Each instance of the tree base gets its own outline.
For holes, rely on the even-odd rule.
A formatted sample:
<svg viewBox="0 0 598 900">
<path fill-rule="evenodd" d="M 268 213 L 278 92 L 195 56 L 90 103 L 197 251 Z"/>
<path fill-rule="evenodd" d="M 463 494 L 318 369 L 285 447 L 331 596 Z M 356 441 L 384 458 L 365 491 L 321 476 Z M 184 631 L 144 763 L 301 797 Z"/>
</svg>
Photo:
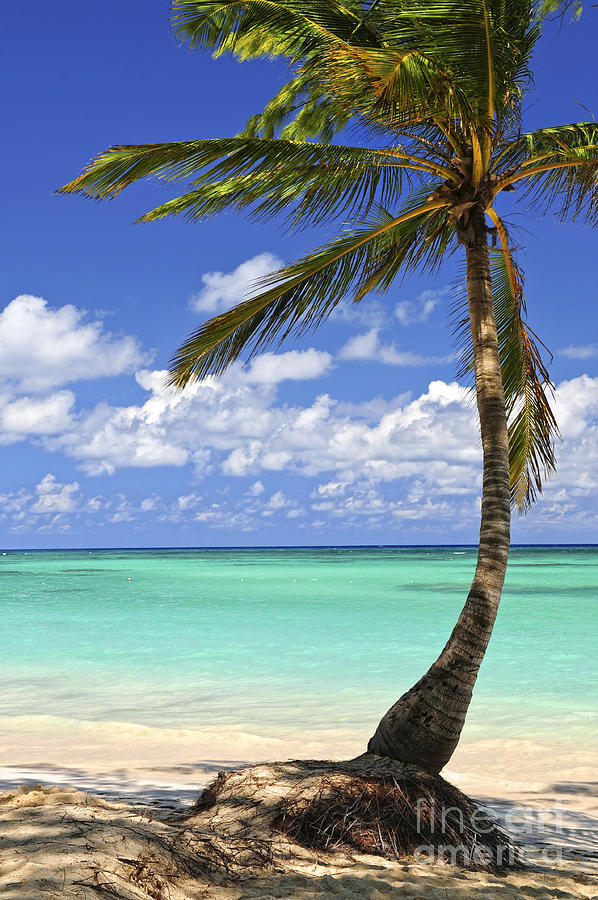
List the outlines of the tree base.
<svg viewBox="0 0 598 900">
<path fill-rule="evenodd" d="M 289 853 L 288 838 L 300 855 L 302 850 L 359 852 L 378 855 L 391 859 L 415 858 L 418 862 L 447 862 L 469 870 L 502 873 L 524 867 L 523 853 L 503 829 L 472 800 L 438 775 L 427 773 L 413 766 L 367 753 L 351 761 L 297 761 L 256 765 L 232 772 L 222 772 L 182 817 L 193 828 L 210 828 L 234 841 L 240 852 L 239 863 L 243 866 L 243 838 L 247 839 L 247 851 L 251 853 L 257 843 L 271 841 L 271 861 L 275 866 L 277 852 Z M 277 846 L 276 835 L 287 839 L 285 847 Z"/>
</svg>

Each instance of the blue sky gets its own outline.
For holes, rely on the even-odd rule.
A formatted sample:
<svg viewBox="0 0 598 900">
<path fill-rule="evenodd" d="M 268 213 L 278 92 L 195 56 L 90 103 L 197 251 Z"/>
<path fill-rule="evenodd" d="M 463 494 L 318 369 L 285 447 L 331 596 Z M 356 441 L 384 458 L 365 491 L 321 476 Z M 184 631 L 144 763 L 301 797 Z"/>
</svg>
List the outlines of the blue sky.
<svg viewBox="0 0 598 900">
<path fill-rule="evenodd" d="M 4 10 L 6 47 L 2 55 L 5 129 L 0 334 L 0 545 L 13 547 L 473 542 L 478 528 L 480 448 L 472 408 L 465 390 L 456 384 L 448 319 L 454 264 L 433 277 L 408 279 L 385 295 L 342 310 L 317 332 L 233 370 L 217 383 L 197 386 L 179 397 L 162 389 L 162 373 L 174 348 L 204 317 L 242 299 L 251 279 L 323 242 L 334 233 L 325 229 L 289 236 L 278 222 L 254 223 L 231 214 L 195 226 L 174 220 L 145 225 L 130 224 L 140 214 L 167 197 L 163 185 L 139 184 L 108 204 L 52 193 L 107 144 L 232 135 L 283 84 L 286 69 L 281 64 L 216 61 L 178 46 L 169 29 L 167 4 L 111 1 L 92 8 L 67 0 L 53 7 L 35 0 Z M 598 497 L 598 342 L 595 308 L 596 233 L 581 224 L 563 224 L 513 205 L 508 218 L 519 224 L 530 322 L 554 353 L 552 373 L 562 434 L 559 469 L 535 510 L 514 524 L 515 542 L 596 541 Z M 588 8 L 579 24 L 548 26 L 535 55 L 536 93 L 528 99 L 528 128 L 588 119 L 580 104 L 595 110 L 595 14 Z"/>
</svg>

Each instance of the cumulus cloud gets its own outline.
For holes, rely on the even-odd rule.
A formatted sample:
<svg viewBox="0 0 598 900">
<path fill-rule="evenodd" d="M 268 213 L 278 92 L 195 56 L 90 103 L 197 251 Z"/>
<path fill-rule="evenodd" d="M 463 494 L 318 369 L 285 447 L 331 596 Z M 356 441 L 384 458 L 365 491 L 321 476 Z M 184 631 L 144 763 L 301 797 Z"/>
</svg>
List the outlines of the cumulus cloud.
<svg viewBox="0 0 598 900">
<path fill-rule="evenodd" d="M 258 497 L 265 492 L 265 487 L 261 481 L 257 480 L 250 486 L 247 492 L 247 495 L 253 497 Z"/>
<path fill-rule="evenodd" d="M 428 320 L 433 311 L 450 290 L 449 287 L 441 290 L 427 290 L 423 292 L 413 301 L 407 300 L 398 302 L 395 308 L 395 315 L 401 325 L 406 326 L 422 323 Z"/>
<path fill-rule="evenodd" d="M 364 478 L 378 482 L 420 478 L 424 462 L 427 477 L 443 495 L 477 489 L 477 467 L 479 460 L 477 429 L 467 390 L 454 383 L 432 382 L 427 392 L 412 400 L 408 395 L 375 404 L 339 404 L 328 394 L 321 394 L 304 407 L 277 403 L 277 384 L 290 369 L 304 376 L 317 369 L 323 371 L 330 361 L 327 355 L 308 350 L 303 354 L 281 354 L 280 362 L 268 357 L 268 378 L 255 379 L 253 367 L 236 369 L 221 379 L 207 379 L 178 393 L 164 386 L 163 372 L 141 372 L 136 378 L 150 396 L 139 406 L 111 407 L 103 403 L 77 420 L 77 427 L 61 435 L 44 438 L 47 446 L 71 455 L 88 474 L 108 474 L 122 467 L 193 464 L 197 476 L 218 472 L 227 476 L 255 478 L 266 472 L 293 472 L 307 476 L 333 475 L 330 485 L 347 485 Z M 255 480 L 245 495 L 256 499 L 264 493 L 263 483 Z M 195 495 L 180 499 L 179 505 L 195 502 Z"/>
<path fill-rule="evenodd" d="M 39 482 L 36 488 L 37 499 L 30 508 L 30 512 L 43 514 L 71 512 L 77 507 L 77 496 L 80 490 L 79 482 L 67 483 L 59 483 L 53 474 L 49 473 Z"/>
<path fill-rule="evenodd" d="M 256 292 L 256 282 L 262 278 L 274 272 L 283 266 L 283 261 L 270 252 L 263 252 L 243 262 L 230 272 L 212 271 L 202 275 L 203 288 L 190 299 L 190 307 L 196 311 L 213 315 L 224 311 L 248 298 L 251 294 Z"/>
<path fill-rule="evenodd" d="M 122 408 L 103 406 L 79 418 L 77 428 L 60 437 L 48 436 L 42 439 L 76 459 L 87 472 L 109 472 L 123 466 L 194 463 L 197 476 L 207 473 L 249 479 L 239 490 L 214 488 L 211 476 L 201 488 L 169 498 L 155 493 L 133 504 L 125 495 L 84 497 L 77 481 L 62 483 L 49 474 L 34 488 L 3 495 L 1 514 L 17 530 L 63 530 L 71 519 L 91 514 L 111 524 L 158 521 L 243 531 L 290 521 L 301 528 L 332 521 L 344 526 L 373 528 L 422 524 L 439 534 L 449 527 L 475 526 L 479 513 L 481 450 L 471 393 L 457 384 L 436 380 L 418 397 L 401 396 L 380 404 L 375 414 L 359 415 L 359 403 L 349 410 L 325 393 L 306 406 L 278 403 L 275 384 L 248 381 L 240 368 L 227 378 L 199 383 L 178 394 L 165 388 L 161 372 L 145 372 L 138 378 L 150 395 L 142 405 Z M 582 376 L 557 386 L 555 406 L 564 440 L 558 448 L 558 476 L 548 481 L 543 498 L 530 516 L 528 529 L 567 519 L 590 526 L 598 520 L 598 379 Z M 296 480 L 281 480 L 280 472 L 312 479 L 298 492 Z M 270 472 L 271 489 L 266 491 L 262 477 Z"/>
<path fill-rule="evenodd" d="M 26 396 L 13 399 L 9 396 L 0 397 L 0 444 L 7 444 L 22 440 L 27 436 L 57 434 L 69 429 L 72 425 L 71 411 L 75 401 L 74 393 L 67 390 L 55 392 L 45 397 L 34 397 Z"/>
<path fill-rule="evenodd" d="M 372 328 L 367 332 L 354 336 L 343 346 L 338 355 L 340 360 L 349 360 L 378 361 L 389 365 L 404 366 L 419 366 L 423 365 L 452 362 L 453 356 L 437 357 L 428 357 L 408 351 L 401 351 L 394 343 L 384 344 L 380 341 L 379 328 Z"/>
<path fill-rule="evenodd" d="M 331 354 L 310 348 L 304 351 L 291 351 L 280 354 L 270 353 L 265 353 L 258 356 L 253 360 L 244 375 L 245 379 L 248 383 L 275 384 L 285 380 L 306 380 L 319 377 L 327 373 L 332 366 L 333 360 Z"/>
<path fill-rule="evenodd" d="M 52 473 L 47 473 L 32 490 L 23 488 L 0 496 L 0 520 L 8 521 L 10 531 L 14 533 L 30 533 L 36 531 L 40 533 L 58 533 L 68 531 L 70 527 L 70 517 L 86 506 L 82 496 L 79 482 L 60 483 Z"/>
<path fill-rule="evenodd" d="M 12 383 L 20 392 L 45 392 L 62 385 L 80 380 L 119 375 L 147 363 L 150 358 L 143 353 L 134 337 L 114 335 L 104 331 L 102 321 L 88 321 L 85 313 L 71 304 L 52 309 L 43 298 L 27 295 L 20 295 L 6 306 L 0 314 L 0 378 Z"/>
</svg>

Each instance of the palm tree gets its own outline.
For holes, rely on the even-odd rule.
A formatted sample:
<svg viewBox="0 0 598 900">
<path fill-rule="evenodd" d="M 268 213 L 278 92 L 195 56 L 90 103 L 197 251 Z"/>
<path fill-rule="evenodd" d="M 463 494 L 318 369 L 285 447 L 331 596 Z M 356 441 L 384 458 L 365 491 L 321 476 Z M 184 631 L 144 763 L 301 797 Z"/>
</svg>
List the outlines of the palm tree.
<svg viewBox="0 0 598 900">
<path fill-rule="evenodd" d="M 581 216 L 594 225 L 598 220 L 598 126 L 592 122 L 549 127 L 527 133 L 522 130 L 522 102 L 532 82 L 528 63 L 541 31 L 532 0 L 257 0 L 173 0 L 176 33 L 194 49 L 230 52 L 243 59 L 266 55 L 290 60 L 291 79 L 241 135 L 229 138 L 111 147 L 92 161 L 78 178 L 61 188 L 97 199 L 113 197 L 137 179 L 153 177 L 186 184 L 185 192 L 140 217 L 143 223 L 178 214 L 193 222 L 233 208 L 264 218 L 285 214 L 295 227 L 340 220 L 342 232 L 332 241 L 268 277 L 250 299 L 201 325 L 175 353 L 169 379 L 180 389 L 193 380 L 221 374 L 233 361 L 319 325 L 343 299 L 359 302 L 372 291 L 385 291 L 406 272 L 434 270 L 451 253 L 465 254 L 466 293 L 458 330 L 463 340 L 461 371 L 474 377 L 483 452 L 483 492 L 477 568 L 467 600 L 447 644 L 426 674 L 386 712 L 368 746 L 370 753 L 416 764 L 429 772 L 441 771 L 456 747 L 497 613 L 509 552 L 511 506 L 529 507 L 541 489 L 543 476 L 553 468 L 556 425 L 549 403 L 550 383 L 537 340 L 524 321 L 523 279 L 510 231 L 496 204 L 503 192 L 522 188 L 522 195 L 545 209 L 554 205 L 562 219 Z M 337 143 L 334 136 L 347 124 L 364 136 L 360 147 Z"/>
</svg>

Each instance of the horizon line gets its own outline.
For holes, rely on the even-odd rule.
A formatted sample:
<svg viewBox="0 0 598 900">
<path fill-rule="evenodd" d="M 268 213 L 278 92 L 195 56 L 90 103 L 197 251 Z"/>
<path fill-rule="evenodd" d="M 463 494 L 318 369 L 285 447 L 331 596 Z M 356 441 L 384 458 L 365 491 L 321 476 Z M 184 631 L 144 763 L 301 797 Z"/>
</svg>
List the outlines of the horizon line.
<svg viewBox="0 0 598 900">
<path fill-rule="evenodd" d="M 169 550 L 173 551 L 182 550 L 289 550 L 344 549 L 388 549 L 457 548 L 478 549 L 478 543 L 400 544 L 343 544 L 336 543 L 332 544 L 231 545 L 181 545 L 113 546 L 97 547 L 91 546 L 69 547 L 38 547 L 0 548 L 0 552 L 5 555 L 11 552 L 75 552 L 86 551 L 90 552 Z M 561 542 L 553 543 L 542 542 L 534 543 L 511 543 L 510 549 L 519 548 L 560 547 L 564 548 L 581 547 L 598 547 L 598 543 L 585 543 L 581 542 L 565 543 Z"/>
</svg>

